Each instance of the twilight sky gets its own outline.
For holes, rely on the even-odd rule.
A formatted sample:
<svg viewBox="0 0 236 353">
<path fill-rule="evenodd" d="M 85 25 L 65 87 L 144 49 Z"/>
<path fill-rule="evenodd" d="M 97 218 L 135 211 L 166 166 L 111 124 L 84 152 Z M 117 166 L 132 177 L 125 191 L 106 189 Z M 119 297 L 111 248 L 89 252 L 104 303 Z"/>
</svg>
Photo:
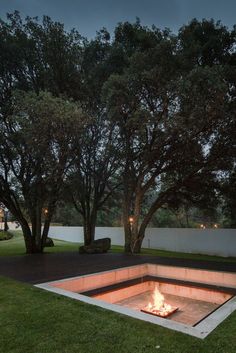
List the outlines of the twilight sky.
<svg viewBox="0 0 236 353">
<path fill-rule="evenodd" d="M 116 1 L 108 0 L 13 0 L 0 0 L 0 17 L 4 19 L 6 12 L 11 12 L 15 10 L 19 10 L 23 16 L 27 15 L 40 17 L 45 14 L 50 16 L 52 19 L 65 23 L 66 29 L 77 28 L 81 34 L 90 38 L 93 37 L 100 28 L 105 27 L 111 32 L 118 22 L 127 20 L 133 22 L 137 16 L 140 18 L 142 24 L 147 25 L 155 24 L 159 28 L 167 27 L 176 32 L 180 26 L 187 23 L 194 17 L 200 19 L 205 18 L 210 19 L 221 20 L 223 24 L 231 28 L 236 22 L 236 0 L 120 0 Z"/>
</svg>

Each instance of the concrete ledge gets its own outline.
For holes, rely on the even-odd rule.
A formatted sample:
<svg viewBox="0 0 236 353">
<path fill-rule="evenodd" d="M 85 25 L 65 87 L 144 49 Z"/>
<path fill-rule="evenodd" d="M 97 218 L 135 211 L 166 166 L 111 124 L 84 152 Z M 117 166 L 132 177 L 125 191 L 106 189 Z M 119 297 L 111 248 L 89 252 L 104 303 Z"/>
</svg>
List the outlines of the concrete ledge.
<svg viewBox="0 0 236 353">
<path fill-rule="evenodd" d="M 227 317 L 236 309 L 236 297 L 233 297 L 194 327 L 177 322 L 157 317 L 114 304 L 109 303 L 77 293 L 79 291 L 90 290 L 112 284 L 121 282 L 125 280 L 131 280 L 143 276 L 148 276 L 159 275 L 165 274 L 166 277 L 171 279 L 180 277 L 186 281 L 195 279 L 202 279 L 202 283 L 207 284 L 207 274 L 209 279 L 208 284 L 216 284 L 222 287 L 226 286 L 236 288 L 236 274 L 204 270 L 205 275 L 201 278 L 200 274 L 203 270 L 182 268 L 169 266 L 146 264 L 127 267 L 84 276 L 80 276 L 62 280 L 43 283 L 35 285 L 36 287 L 74 299 L 79 300 L 87 304 L 96 305 L 109 310 L 158 325 L 203 339 L 208 335 Z M 222 280 L 223 284 L 219 282 Z"/>
</svg>

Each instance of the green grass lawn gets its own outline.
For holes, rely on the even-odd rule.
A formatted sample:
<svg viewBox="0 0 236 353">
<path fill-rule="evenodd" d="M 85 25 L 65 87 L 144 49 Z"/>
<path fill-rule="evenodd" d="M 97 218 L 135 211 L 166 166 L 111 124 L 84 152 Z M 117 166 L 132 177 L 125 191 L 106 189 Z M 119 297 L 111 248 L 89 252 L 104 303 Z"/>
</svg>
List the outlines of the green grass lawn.
<svg viewBox="0 0 236 353">
<path fill-rule="evenodd" d="M 0 256 L 7 256 L 24 255 L 25 253 L 25 246 L 22 234 L 22 232 L 17 230 L 18 231 L 11 231 L 12 235 L 13 233 L 13 238 L 9 240 L 1 241 L 0 244 Z M 54 240 L 55 247 L 49 247 L 45 248 L 45 253 L 53 253 L 60 252 L 73 251 L 77 251 L 79 246 L 79 244 L 72 243 L 58 240 Z"/>
<path fill-rule="evenodd" d="M 236 262 L 236 258 L 234 257 L 226 257 L 214 256 L 195 254 L 177 252 L 165 251 L 164 250 L 152 249 L 145 248 L 141 250 L 141 255 L 149 255 L 165 257 L 178 258 L 186 259 L 205 260 L 210 261 L 231 262 Z M 119 246 L 112 246 L 112 252 L 123 252 L 123 247 Z"/>
<path fill-rule="evenodd" d="M 111 353 L 151 352 L 166 353 L 236 353 L 236 311 L 204 340 L 202 340 L 155 325 L 137 320 L 74 300 L 38 289 L 30 285 L 20 283 L 0 276 L 0 325 L 1 329 L 0 342 L 0 353 Z M 25 253 L 23 238 L 21 231 L 15 231 L 12 239 L 0 242 L 0 256 L 21 255 Z M 227 261 L 236 261 L 236 259 L 226 259 L 218 257 L 174 253 L 149 249 L 144 249 L 142 253 L 152 255 Z M 78 244 L 59 241 L 55 241 L 55 248 L 46 248 L 46 252 L 78 251 Z M 123 251 L 122 247 L 112 247 L 113 252 L 119 252 Z"/>
<path fill-rule="evenodd" d="M 142 249 L 141 254 L 145 255 L 149 255 L 167 257 L 182 258 L 200 260 L 216 261 L 227 262 L 236 262 L 236 258 L 227 258 L 216 256 L 201 255 L 184 253 L 166 251 L 154 249 Z M 12 239 L 0 242 L 0 256 L 6 256 L 25 255 L 25 247 L 23 239 L 22 232 L 20 231 L 10 231 L 13 235 Z M 52 253 L 72 251 L 78 251 L 80 244 L 74 243 L 58 240 L 54 240 L 55 246 L 50 248 L 45 248 L 45 253 Z M 112 246 L 111 252 L 116 253 L 123 253 L 123 246 Z"/>
<path fill-rule="evenodd" d="M 139 353 L 143 352 L 148 353 L 154 352 L 163 353 L 236 353 L 236 311 L 204 340 L 202 340 L 155 325 L 128 317 L 74 300 L 38 289 L 28 285 L 0 277 L 0 322 L 1 326 L 0 345 L 0 353 L 111 353 Z"/>
</svg>

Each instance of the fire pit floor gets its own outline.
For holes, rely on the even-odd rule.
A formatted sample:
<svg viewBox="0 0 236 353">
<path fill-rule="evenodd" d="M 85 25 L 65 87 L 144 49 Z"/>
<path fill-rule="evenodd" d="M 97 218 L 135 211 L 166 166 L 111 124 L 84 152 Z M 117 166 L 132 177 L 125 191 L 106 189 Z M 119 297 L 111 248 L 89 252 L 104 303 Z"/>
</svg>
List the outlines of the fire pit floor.
<svg viewBox="0 0 236 353">
<path fill-rule="evenodd" d="M 174 321 L 183 323 L 192 326 L 196 325 L 201 320 L 219 307 L 219 304 L 215 304 L 210 302 L 183 297 L 177 296 L 176 295 L 163 293 L 167 302 L 174 307 L 178 307 L 179 309 L 170 315 L 169 319 Z M 138 311 L 143 311 L 144 303 L 148 302 L 152 294 L 151 290 L 134 296 L 115 303 L 116 304 Z"/>
<path fill-rule="evenodd" d="M 160 310 L 150 310 L 147 308 L 145 308 L 141 309 L 142 312 L 156 316 L 158 316 L 162 318 L 166 318 L 169 317 L 179 309 L 178 307 L 172 307 L 172 309 L 173 310 L 164 312 Z"/>
</svg>

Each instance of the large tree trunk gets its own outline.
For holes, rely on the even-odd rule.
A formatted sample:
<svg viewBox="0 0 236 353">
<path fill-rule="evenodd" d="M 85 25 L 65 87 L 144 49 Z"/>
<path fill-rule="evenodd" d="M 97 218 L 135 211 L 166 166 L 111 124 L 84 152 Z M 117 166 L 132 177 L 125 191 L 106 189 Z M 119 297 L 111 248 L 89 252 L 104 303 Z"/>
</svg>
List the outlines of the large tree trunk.
<svg viewBox="0 0 236 353">
<path fill-rule="evenodd" d="M 135 224 L 131 227 L 130 225 L 129 227 L 130 229 L 125 230 L 125 252 L 128 253 L 132 254 L 136 254 L 141 252 L 142 242 L 144 238 L 145 234 L 141 235 L 138 228 L 135 228 Z"/>
<path fill-rule="evenodd" d="M 125 237 L 125 252 L 133 254 L 134 253 L 139 253 L 141 250 L 142 240 L 139 236 L 139 223 L 141 211 L 142 198 L 143 196 L 141 188 L 140 183 L 137 184 L 135 188 L 130 182 L 127 188 L 128 192 L 127 190 L 124 194 L 123 211 L 123 218 Z M 130 221 L 130 217 L 132 217 L 132 222 Z"/>
<path fill-rule="evenodd" d="M 42 212 L 42 208 L 39 207 L 36 211 L 33 218 L 32 219 L 32 231 L 29 227 L 27 223 L 23 224 L 24 225 L 21 224 L 26 246 L 26 252 L 29 254 L 39 253 L 43 253 L 50 226 L 51 221 L 54 210 L 55 204 L 54 204 L 52 208 L 52 205 L 48 211 L 48 213 L 45 217 L 44 226 L 42 232 L 42 215 L 41 217 Z"/>
<path fill-rule="evenodd" d="M 43 251 L 40 245 L 40 248 L 36 243 L 35 238 L 31 236 L 31 238 L 29 238 L 25 239 L 26 252 L 27 254 L 31 254 L 42 253 Z"/>
<path fill-rule="evenodd" d="M 141 252 L 143 237 L 139 237 L 139 236 L 140 235 L 136 236 L 136 238 L 132 248 L 134 254 L 139 254 Z"/>
<path fill-rule="evenodd" d="M 84 235 L 84 245 L 90 245 L 91 243 L 95 238 L 95 233 L 97 214 L 97 210 L 95 210 L 88 216 L 83 217 L 84 225 L 83 223 Z"/>
<path fill-rule="evenodd" d="M 124 195 L 123 206 L 123 220 L 125 239 L 125 244 L 124 249 L 125 253 L 131 253 L 131 245 L 132 231 L 131 226 L 129 220 L 130 215 L 131 217 L 129 204 L 127 201 L 127 195 Z"/>
<path fill-rule="evenodd" d="M 37 205 L 35 205 L 35 209 L 33 211 L 31 215 L 31 222 L 32 228 L 31 233 L 31 237 L 29 241 L 30 244 L 29 245 L 31 249 L 32 253 L 43 252 L 42 239 L 41 234 L 42 236 L 42 221 L 41 217 L 42 211 L 42 207 Z"/>
<path fill-rule="evenodd" d="M 42 252 L 41 246 L 38 246 L 36 240 L 35 241 L 35 236 L 33 236 L 31 231 L 28 225 L 24 224 L 21 224 L 22 229 L 25 243 L 26 251 L 27 254 L 43 253 Z"/>
<path fill-rule="evenodd" d="M 139 222 L 141 213 L 141 208 L 142 196 L 141 192 L 137 192 L 135 196 L 134 208 L 133 221 L 130 225 L 129 218 L 129 207 L 127 207 L 127 204 L 124 204 L 124 220 L 125 242 L 125 252 L 132 253 L 140 253 L 141 251 L 142 243 L 145 236 L 145 232 L 148 225 L 153 215 L 156 211 L 163 203 L 164 197 L 162 196 L 155 200 L 150 208 L 142 220 L 142 222 Z"/>
<path fill-rule="evenodd" d="M 48 235 L 49 230 L 51 221 L 51 217 L 49 217 L 45 220 L 44 224 L 42 236 L 41 244 L 42 252 L 45 246 Z"/>
<path fill-rule="evenodd" d="M 54 214 L 55 209 L 56 205 L 56 201 L 54 199 L 48 208 L 48 213 L 45 214 L 44 225 L 42 235 L 42 239 L 41 243 L 42 251 L 45 246 L 48 235 L 51 222 L 53 214 Z"/>
<path fill-rule="evenodd" d="M 132 253 L 131 243 L 132 235 L 130 225 L 128 221 L 126 219 L 124 222 L 125 244 L 124 249 L 125 253 Z"/>
<path fill-rule="evenodd" d="M 125 253 L 134 254 L 136 254 L 141 252 L 142 243 L 145 234 L 143 235 L 141 235 L 139 231 L 135 229 L 132 229 L 130 225 L 126 226 L 128 227 L 124 227 L 125 233 Z"/>
<path fill-rule="evenodd" d="M 15 218 L 20 223 L 22 230 L 25 243 L 26 252 L 27 254 L 42 253 L 41 241 L 39 241 L 39 239 L 41 240 L 41 213 L 37 211 L 37 216 L 33 217 L 33 213 L 31 213 L 31 218 L 33 218 L 32 225 L 32 230 L 30 227 L 28 223 L 28 222 L 19 208 L 17 204 L 16 206 L 13 202 L 8 202 L 8 200 L 4 200 L 6 205 L 6 206 Z M 38 238 L 36 242 L 36 240 L 36 233 Z"/>
<path fill-rule="evenodd" d="M 7 211 L 5 211 L 4 216 L 4 230 L 6 233 L 9 229 L 8 222 L 8 215 Z"/>
</svg>

